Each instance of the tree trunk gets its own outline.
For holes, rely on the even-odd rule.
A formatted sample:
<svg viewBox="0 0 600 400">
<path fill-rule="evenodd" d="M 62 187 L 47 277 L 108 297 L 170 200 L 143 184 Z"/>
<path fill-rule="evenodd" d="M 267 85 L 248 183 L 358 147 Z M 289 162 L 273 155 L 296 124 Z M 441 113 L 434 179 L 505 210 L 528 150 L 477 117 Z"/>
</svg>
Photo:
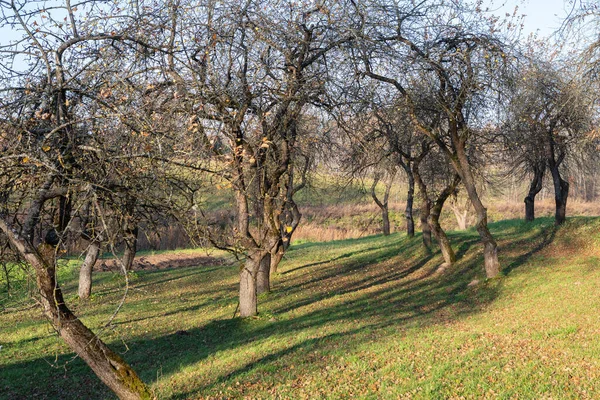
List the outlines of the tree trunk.
<svg viewBox="0 0 600 400">
<path fill-rule="evenodd" d="M 99 256 L 100 252 L 100 246 L 97 242 L 93 242 L 89 245 L 85 259 L 81 266 L 79 278 L 79 282 L 78 293 L 80 299 L 87 299 L 91 296 L 92 282 L 92 276 L 93 268 Z"/>
<path fill-rule="evenodd" d="M 445 202 L 450 195 L 455 192 L 457 186 L 460 181 L 460 177 L 456 174 L 453 180 L 438 196 L 432 208 L 430 216 L 430 224 L 434 235 L 439 245 L 446 266 L 450 266 L 454 264 L 456 260 L 456 256 L 451 246 L 449 239 L 440 224 L 439 219 Z"/>
<path fill-rule="evenodd" d="M 382 222 L 383 220 L 382 226 L 382 231 L 384 236 L 389 236 L 391 232 L 390 226 L 389 213 L 387 205 L 386 206 L 386 207 L 381 210 L 382 212 Z"/>
<path fill-rule="evenodd" d="M 266 292 L 270 292 L 270 280 L 271 258 L 271 253 L 266 253 L 261 260 L 260 263 L 257 275 L 256 283 L 257 285 L 257 295 L 259 295 Z"/>
<path fill-rule="evenodd" d="M 301 184 L 294 188 L 293 187 L 293 176 L 290 176 L 289 179 L 287 191 L 287 202 L 283 212 L 280 216 L 279 230 L 280 238 L 275 246 L 271 251 L 271 257 L 270 276 L 277 272 L 278 266 L 287 250 L 291 244 L 291 239 L 300 222 L 302 215 L 299 210 L 297 205 L 293 199 L 294 193 L 305 185 L 305 177 Z"/>
<path fill-rule="evenodd" d="M 135 256 L 137 252 L 137 247 L 138 227 L 136 226 L 127 229 L 125 236 L 125 246 L 122 263 L 124 264 L 125 271 L 129 272 L 132 268 Z"/>
<path fill-rule="evenodd" d="M 536 163 L 533 168 L 534 175 L 530 186 L 528 194 L 524 199 L 525 205 L 525 221 L 534 221 L 535 217 L 535 198 L 537 194 L 541 191 L 543 182 L 543 177 L 546 166 L 545 161 Z"/>
<path fill-rule="evenodd" d="M 257 315 L 257 285 L 256 280 L 258 271 L 262 257 L 260 257 L 256 260 L 249 256 L 248 256 L 244 265 L 240 273 L 240 284 L 239 301 L 240 317 L 244 318 Z"/>
<path fill-rule="evenodd" d="M 281 240 L 271 253 L 270 271 L 270 275 L 272 275 L 277 272 L 278 268 L 278 266 L 280 263 L 282 259 L 287 248 Z"/>
<path fill-rule="evenodd" d="M 464 210 L 457 204 L 459 200 L 455 199 L 451 201 L 450 206 L 457 222 L 458 230 L 466 230 L 468 227 L 468 205 Z"/>
<path fill-rule="evenodd" d="M 432 205 L 427 191 L 427 187 L 420 174 L 419 169 L 420 160 L 413 163 L 413 175 L 418 188 L 421 202 L 420 213 L 420 222 L 422 233 L 423 246 L 424 245 L 428 251 L 432 244 L 432 232 L 429 220 Z"/>
<path fill-rule="evenodd" d="M 569 183 L 561 178 L 559 168 L 559 164 L 551 162 L 550 169 L 552 176 L 555 195 L 555 224 L 559 225 L 565 222 L 566 218 L 566 210 L 567 202 L 569 191 Z"/>
<path fill-rule="evenodd" d="M 389 173 L 387 182 L 386 180 L 385 192 L 383 200 L 379 200 L 376 193 L 376 186 L 382 176 L 379 173 L 375 175 L 371 189 L 371 195 L 374 201 L 380 209 L 382 214 L 382 232 L 384 236 L 389 236 L 391 231 L 390 230 L 389 212 L 388 203 L 391 188 L 395 174 L 395 169 Z"/>
<path fill-rule="evenodd" d="M 407 236 L 411 238 L 414 237 L 415 232 L 414 231 L 413 206 L 414 202 L 414 178 L 411 172 L 408 176 L 408 184 L 407 201 L 405 210 L 406 226 L 406 230 Z"/>
<path fill-rule="evenodd" d="M 6 283 L 6 291 L 8 296 L 10 297 L 11 295 L 11 288 L 9 271 L 6 263 L 5 262 L 1 262 L 2 266 L 5 277 Z"/>
<path fill-rule="evenodd" d="M 40 300 L 46 316 L 54 328 L 73 351 L 86 362 L 98 377 L 121 399 L 153 399 L 153 395 L 131 367 L 118 355 L 109 348 L 72 313 L 65 303 L 61 290 L 55 279 L 55 248 L 47 244 L 40 245 L 38 249 L 33 248 L 30 244 L 13 233 L 13 231 L 4 221 L 0 220 L 0 229 L 5 233 L 24 259 L 32 266 L 36 274 L 36 280 L 40 295 Z"/>
<path fill-rule="evenodd" d="M 486 276 L 488 278 L 494 278 L 500 273 L 500 265 L 498 260 L 497 245 L 488 228 L 487 221 L 487 210 L 484 206 L 477 192 L 474 178 L 464 147 L 460 145 L 455 146 L 457 159 L 453 163 L 457 170 L 468 194 L 471 202 L 475 210 L 477 218 L 476 228 L 478 232 L 484 247 L 484 261 Z"/>
</svg>

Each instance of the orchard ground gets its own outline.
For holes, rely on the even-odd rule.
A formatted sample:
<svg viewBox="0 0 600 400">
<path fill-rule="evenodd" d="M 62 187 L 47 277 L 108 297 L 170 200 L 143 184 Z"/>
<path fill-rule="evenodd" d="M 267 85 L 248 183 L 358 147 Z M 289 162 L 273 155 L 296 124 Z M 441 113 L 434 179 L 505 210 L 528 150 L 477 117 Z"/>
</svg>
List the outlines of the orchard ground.
<svg viewBox="0 0 600 400">
<path fill-rule="evenodd" d="M 123 279 L 117 272 L 96 271 L 93 299 L 82 304 L 76 299 L 77 264 L 69 261 L 60 270 L 64 290 L 77 315 L 124 357 L 162 399 L 247 398 L 532 398 L 600 398 L 600 295 L 600 218 L 574 217 L 557 229 L 549 217 L 530 223 L 511 219 L 490 225 L 499 242 L 502 277 L 485 281 L 481 249 L 476 231 L 449 232 L 460 259 L 455 266 L 440 273 L 441 256 L 424 252 L 419 235 L 411 239 L 399 232 L 387 237 L 377 235 L 331 242 L 295 241 L 273 281 L 273 292 L 260 297 L 259 316 L 248 320 L 232 318 L 237 305 L 238 262 L 222 254 L 187 250 L 187 257 L 210 261 L 191 266 L 139 269 L 132 274 L 127 301 L 114 319 L 110 320 L 124 292 Z M 3 292 L 0 319 L 0 398 L 101 399 L 114 398 L 81 360 L 73 356 L 22 292 L 28 290 L 25 277 L 14 283 L 11 298 Z"/>
</svg>

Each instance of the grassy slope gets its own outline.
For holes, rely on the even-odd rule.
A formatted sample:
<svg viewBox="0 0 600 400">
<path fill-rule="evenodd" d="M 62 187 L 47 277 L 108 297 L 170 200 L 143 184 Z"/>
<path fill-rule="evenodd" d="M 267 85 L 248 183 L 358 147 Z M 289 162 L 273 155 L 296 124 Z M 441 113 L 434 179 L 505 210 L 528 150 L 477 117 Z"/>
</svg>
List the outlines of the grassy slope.
<svg viewBox="0 0 600 400">
<path fill-rule="evenodd" d="M 548 218 L 529 225 L 519 221 L 505 221 L 491 226 L 501 245 L 500 257 L 506 276 L 469 287 L 471 280 L 482 279 L 482 258 L 475 231 L 454 233 L 450 236 L 461 257 L 459 264 L 442 275 L 434 273 L 441 257 L 423 254 L 419 237 L 410 240 L 400 234 L 326 243 L 302 243 L 294 245 L 274 282 L 274 291 L 261 299 L 261 317 L 249 320 L 230 319 L 236 306 L 236 266 L 225 266 L 139 272 L 123 310 L 100 335 L 129 360 L 161 398 L 355 398 L 600 398 L 600 329 L 600 267 L 600 218 L 574 218 L 556 232 Z M 79 359 L 74 358 L 34 310 L 0 314 L 0 398 L 111 398 L 109 394 Z M 109 273 L 99 273 L 93 302 L 75 307 L 86 323 L 97 330 L 106 322 L 121 294 L 119 280 Z M 76 273 L 62 272 L 71 277 L 64 290 L 74 293 Z"/>
</svg>

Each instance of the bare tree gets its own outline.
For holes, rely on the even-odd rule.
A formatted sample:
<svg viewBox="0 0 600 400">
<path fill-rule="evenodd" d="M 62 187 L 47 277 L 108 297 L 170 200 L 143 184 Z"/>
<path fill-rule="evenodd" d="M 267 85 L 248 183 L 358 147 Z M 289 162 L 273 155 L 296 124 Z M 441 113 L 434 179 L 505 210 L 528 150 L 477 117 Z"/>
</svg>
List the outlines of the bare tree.
<svg viewBox="0 0 600 400">
<path fill-rule="evenodd" d="M 93 111 L 94 107 L 110 108 L 106 87 L 101 87 L 112 73 L 112 62 L 103 56 L 103 50 L 119 42 L 129 46 L 140 44 L 139 40 L 125 33 L 128 29 L 126 16 L 105 22 L 102 17 L 111 10 L 94 3 L 71 4 L 68 0 L 51 8 L 40 2 L 1 2 L 0 7 L 6 23 L 11 24 L 22 37 L 0 49 L 4 61 L 0 105 L 0 122 L 4 133 L 0 140 L 4 150 L 1 156 L 0 190 L 2 202 L 0 210 L 0 231 L 12 248 L 34 270 L 39 294 L 36 298 L 52 326 L 60 336 L 92 369 L 101 380 L 122 399 L 152 398 L 152 394 L 129 365 L 76 317 L 66 303 L 55 272 L 58 257 L 68 240 L 75 234 L 75 218 L 84 204 L 102 198 L 101 192 L 108 193 L 105 177 L 102 173 L 107 166 L 103 157 L 98 157 L 98 143 L 103 141 L 102 133 L 111 125 L 101 121 Z M 85 13 L 87 23 L 80 23 Z M 111 168 L 123 165 L 115 162 Z M 116 176 L 109 173 L 107 179 Z"/>
<path fill-rule="evenodd" d="M 167 49 L 163 64 L 164 76 L 158 81 L 164 97 L 171 99 L 155 112 L 183 121 L 185 132 L 170 139 L 180 155 L 178 161 L 226 182 L 235 194 L 235 226 L 230 231 L 214 228 L 202 222 L 195 225 L 200 233 L 218 247 L 243 255 L 245 259 L 240 275 L 240 316 L 247 317 L 257 314 L 257 293 L 268 288 L 270 268 L 268 260 L 282 242 L 281 216 L 295 209 L 289 200 L 290 175 L 300 137 L 299 124 L 311 104 L 319 102 L 327 75 L 326 54 L 346 39 L 329 27 L 336 3 L 324 3 L 312 9 L 293 4 L 284 4 L 265 8 L 251 1 L 242 4 L 193 1 L 179 1 L 170 6 L 170 22 L 166 35 Z M 198 210 L 202 207 L 191 198 L 191 206 Z M 202 217 L 201 209 L 195 216 Z"/>
<path fill-rule="evenodd" d="M 569 77 L 569 73 L 558 64 L 558 60 L 543 60 L 540 54 L 548 52 L 540 48 L 538 51 L 531 50 L 527 57 L 522 58 L 523 65 L 508 103 L 508 122 L 504 130 L 507 149 L 515 171 L 531 171 L 532 179 L 525 203 L 525 219 L 530 221 L 534 219 L 535 196 L 542 188 L 544 173 L 547 167 L 552 177 L 555 196 L 555 218 L 556 224 L 564 223 L 566 216 L 566 208 L 570 185 L 561 172 L 569 157 L 573 157 L 575 148 L 581 148 L 586 134 L 590 129 L 592 118 L 591 110 L 592 102 L 589 96 L 577 80 Z"/>
<path fill-rule="evenodd" d="M 477 227 L 484 249 L 485 270 L 488 278 L 496 277 L 500 270 L 497 253 L 497 245 L 487 226 L 487 211 L 476 189 L 475 178 L 467 149 L 489 115 L 498 71 L 506 64 L 505 46 L 496 36 L 495 20 L 483 17 L 476 8 L 470 9 L 468 4 L 436 4 L 426 2 L 415 5 L 394 5 L 379 3 L 371 3 L 357 6 L 356 10 L 364 20 L 356 39 L 361 43 L 357 51 L 358 69 L 363 75 L 392 86 L 404 101 L 416 129 L 436 143 L 446 156 L 461 179 L 477 214 Z M 442 129 L 432 129 L 418 116 L 415 99 L 418 94 L 413 88 L 418 86 L 421 90 L 424 86 L 428 87 L 439 109 L 443 111 Z"/>
</svg>

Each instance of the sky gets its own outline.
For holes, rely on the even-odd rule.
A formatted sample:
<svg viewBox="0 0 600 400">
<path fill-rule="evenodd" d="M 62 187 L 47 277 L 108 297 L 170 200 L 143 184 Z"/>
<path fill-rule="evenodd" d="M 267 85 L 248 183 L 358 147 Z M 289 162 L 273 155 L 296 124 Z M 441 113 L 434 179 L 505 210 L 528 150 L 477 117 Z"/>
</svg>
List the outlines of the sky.
<svg viewBox="0 0 600 400">
<path fill-rule="evenodd" d="M 523 36 L 525 38 L 531 33 L 537 33 L 540 38 L 545 37 L 550 37 L 561 25 L 563 20 L 569 14 L 570 8 L 569 0 L 483 0 L 485 8 L 488 5 L 492 13 L 498 16 L 504 16 L 506 13 L 513 14 L 515 7 L 518 7 L 517 15 L 525 15 L 524 19 Z M 13 31 L 8 27 L 0 27 L 0 45 L 5 44 L 21 36 Z M 454 0 L 459 2 L 464 0 Z"/>
<path fill-rule="evenodd" d="M 512 14 L 516 6 L 518 6 L 518 15 L 525 14 L 523 32 L 526 37 L 531 33 L 536 33 L 541 37 L 548 37 L 560 27 L 564 19 L 570 12 L 571 6 L 568 1 L 562 0 L 492 0 L 488 0 L 488 4 L 492 4 L 489 9 L 496 10 L 494 14 L 502 16 L 506 13 Z"/>
</svg>

